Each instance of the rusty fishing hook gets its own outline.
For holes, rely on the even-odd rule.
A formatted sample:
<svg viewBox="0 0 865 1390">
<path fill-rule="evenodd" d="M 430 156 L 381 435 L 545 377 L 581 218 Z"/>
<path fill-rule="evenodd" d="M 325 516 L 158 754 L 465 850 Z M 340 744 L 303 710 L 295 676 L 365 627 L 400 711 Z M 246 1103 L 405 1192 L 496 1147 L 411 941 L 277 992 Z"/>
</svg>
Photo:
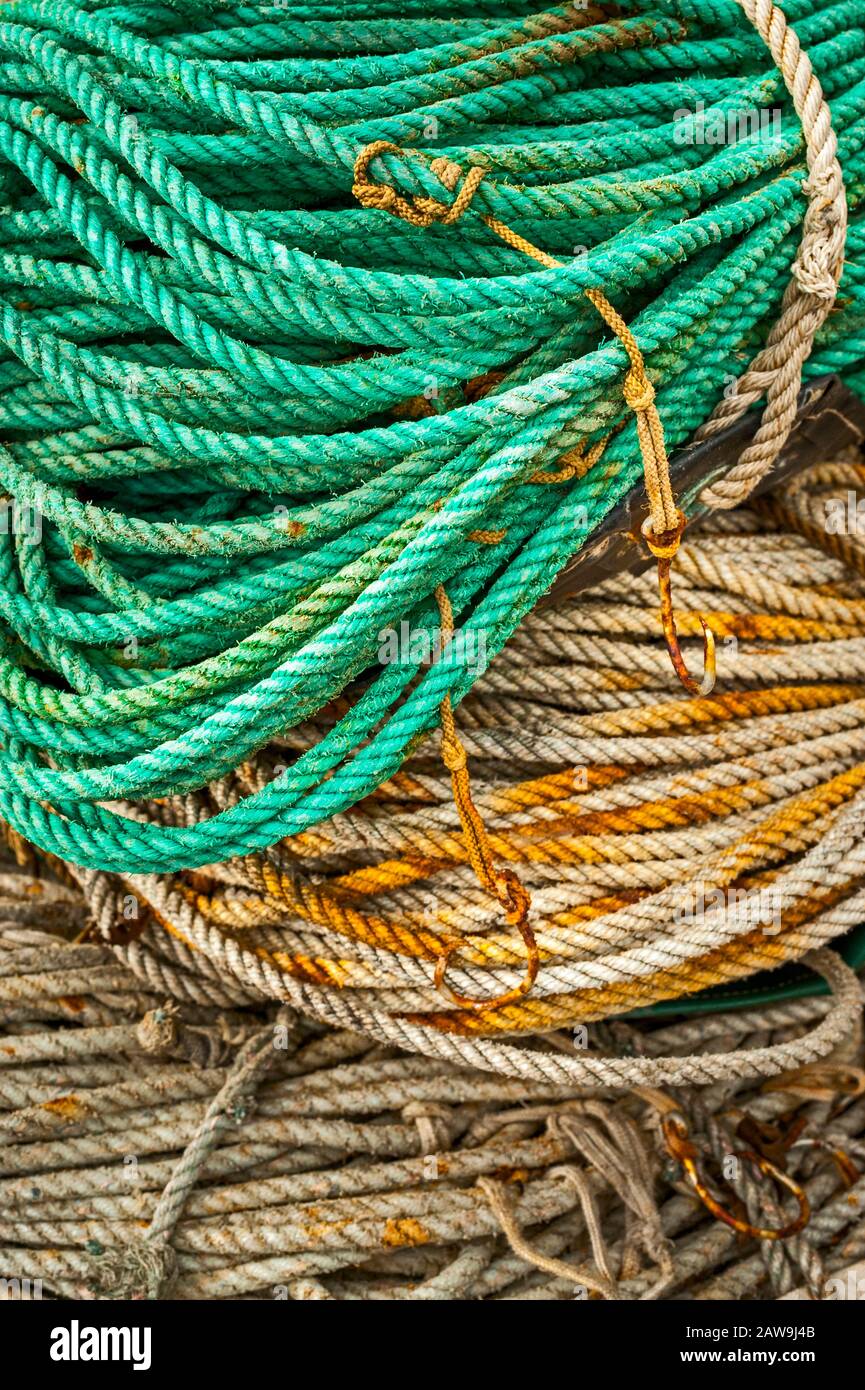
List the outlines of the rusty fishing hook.
<svg viewBox="0 0 865 1390">
<path fill-rule="evenodd" d="M 460 1008 L 477 1011 L 502 1008 L 526 996 L 532 988 L 539 970 L 540 958 L 535 936 L 528 919 L 530 898 L 517 876 L 508 868 L 498 874 L 499 882 L 504 885 L 497 894 L 506 912 L 506 921 L 519 930 L 527 952 L 526 973 L 519 985 L 504 994 L 487 999 L 477 999 L 457 994 L 446 982 L 447 967 L 452 956 L 464 943 L 460 938 L 446 943 L 443 954 L 437 959 L 434 984 Z"/>
<path fill-rule="evenodd" d="M 657 561 L 662 629 L 671 661 L 682 685 L 690 695 L 701 697 L 709 695 L 714 688 L 716 680 L 716 644 L 714 634 L 702 615 L 698 615 L 703 633 L 703 675 L 700 683 L 691 676 L 680 648 L 672 601 L 671 569 L 686 523 L 685 514 L 677 508 L 677 523 L 673 528 L 656 536 L 652 528 L 651 517 L 647 517 L 641 526 L 641 532 L 650 551 Z"/>
<path fill-rule="evenodd" d="M 700 1176 L 697 1150 L 690 1138 L 686 1123 L 682 1115 L 674 1112 L 665 1116 L 662 1122 L 662 1130 L 671 1156 L 681 1164 L 689 1183 L 708 1210 L 719 1220 L 739 1233 L 750 1238 L 774 1241 L 788 1238 L 803 1230 L 810 1218 L 810 1205 L 807 1195 L 795 1180 L 764 1157 L 746 1149 L 737 1156 L 753 1163 L 761 1174 L 771 1178 L 794 1195 L 799 1209 L 798 1214 L 784 1226 L 777 1229 L 755 1226 L 727 1211 L 713 1195 Z"/>
</svg>

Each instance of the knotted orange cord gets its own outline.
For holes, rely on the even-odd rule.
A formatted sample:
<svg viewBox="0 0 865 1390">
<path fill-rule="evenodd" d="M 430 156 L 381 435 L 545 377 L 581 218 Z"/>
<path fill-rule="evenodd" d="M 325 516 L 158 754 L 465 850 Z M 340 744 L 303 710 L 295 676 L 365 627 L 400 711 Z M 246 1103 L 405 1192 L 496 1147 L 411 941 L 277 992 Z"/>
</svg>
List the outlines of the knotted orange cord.
<svg viewBox="0 0 865 1390">
<path fill-rule="evenodd" d="M 687 521 L 673 499 L 663 428 L 655 403 L 655 389 L 647 377 L 643 356 L 632 332 L 601 290 L 586 287 L 584 293 L 624 347 L 631 363 L 623 387 L 624 398 L 635 414 L 650 513 L 642 528 L 643 538 L 658 564 L 661 623 L 671 662 L 685 690 L 692 695 L 708 696 L 714 687 L 716 675 L 715 638 L 702 616 L 704 668 L 701 682 L 690 676 L 680 647 L 672 603 L 671 568 Z M 469 208 L 487 170 L 473 165 L 467 172 L 445 157 L 435 158 L 429 166 L 446 190 L 456 195 L 450 204 L 426 195 L 402 196 L 392 185 L 377 182 L 370 177 L 371 162 L 381 154 L 405 155 L 393 142 L 377 140 L 362 148 L 355 162 L 352 192 L 362 206 L 388 212 L 420 228 L 436 224 L 453 225 Z M 564 268 L 564 263 L 548 255 L 494 217 L 480 213 L 481 219 L 502 241 L 549 269 Z"/>
<path fill-rule="evenodd" d="M 680 648 L 673 610 L 670 571 L 685 525 L 685 516 L 676 506 L 672 492 L 663 429 L 655 403 L 655 390 L 646 373 L 642 352 L 627 325 L 600 289 L 587 288 L 584 293 L 626 350 L 631 365 L 622 388 L 625 399 L 635 415 L 650 513 L 641 529 L 647 546 L 657 561 L 662 627 L 672 664 L 684 688 L 692 695 L 708 696 L 715 684 L 715 639 L 701 616 L 704 640 L 704 672 L 700 683 L 690 676 Z M 526 995 L 533 986 L 539 967 L 539 953 L 528 919 L 530 897 L 512 870 L 496 870 L 484 824 L 472 800 L 465 750 L 457 734 L 449 693 L 441 703 L 442 757 L 451 774 L 454 796 L 470 860 L 481 886 L 501 903 L 508 922 L 519 929 L 528 954 L 526 976 L 517 988 L 495 999 L 475 1000 L 457 994 L 447 986 L 445 978 L 449 959 L 462 942 L 450 942 L 436 965 L 435 982 L 460 1008 L 471 1009 L 499 1008 Z M 477 165 L 466 172 L 444 156 L 433 160 L 430 168 L 448 192 L 456 194 L 449 205 L 428 195 L 403 196 L 391 185 L 377 182 L 370 177 L 371 162 L 382 153 L 404 153 L 388 140 L 375 140 L 362 149 L 355 160 L 353 193 L 362 206 L 390 213 L 417 227 L 455 224 L 469 208 L 486 171 Z M 585 457 L 581 448 L 564 457 L 559 471 L 539 471 L 531 479 L 537 483 L 559 483 L 582 474 L 601 457 L 609 436 L 594 444 Z M 548 269 L 562 268 L 564 263 L 552 258 L 493 217 L 481 213 L 483 222 L 508 245 L 527 255 Z M 436 597 L 440 610 L 443 647 L 453 636 L 453 612 L 444 588 L 437 586 Z M 503 533 L 482 530 L 471 533 L 478 542 L 495 544 Z"/>
<path fill-rule="evenodd" d="M 449 960 L 462 944 L 459 938 L 448 943 L 436 966 L 435 983 L 460 1007 L 467 1009 L 500 1008 L 524 996 L 532 989 L 539 967 L 539 954 L 534 934 L 528 920 L 531 898 L 516 874 L 510 869 L 498 870 L 494 863 L 492 851 L 483 821 L 472 799 L 466 752 L 457 731 L 449 692 L 440 704 L 442 760 L 451 774 L 454 799 L 463 831 L 470 863 L 482 887 L 502 905 L 508 923 L 519 930 L 527 951 L 527 965 L 525 977 L 516 988 L 496 998 L 476 1000 L 455 993 L 447 984 L 445 978 Z M 435 590 L 440 616 L 441 650 L 443 657 L 454 635 L 453 610 L 444 588 L 440 584 Z"/>
</svg>

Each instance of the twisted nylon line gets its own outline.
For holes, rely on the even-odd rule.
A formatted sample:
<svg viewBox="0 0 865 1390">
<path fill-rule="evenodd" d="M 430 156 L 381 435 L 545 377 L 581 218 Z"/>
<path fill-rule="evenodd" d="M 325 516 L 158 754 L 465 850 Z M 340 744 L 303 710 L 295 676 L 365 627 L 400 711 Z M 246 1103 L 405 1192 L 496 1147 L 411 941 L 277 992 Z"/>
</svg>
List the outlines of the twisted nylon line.
<svg viewBox="0 0 865 1390">
<path fill-rule="evenodd" d="M 802 241 L 778 322 L 774 326 L 767 343 L 736 386 L 735 395 L 720 403 L 701 433 L 707 438 L 739 417 L 765 390 L 767 403 L 759 431 L 730 474 L 702 492 L 701 499 L 708 506 L 732 507 L 743 501 L 774 464 L 794 421 L 803 365 L 813 347 L 815 336 L 834 306 L 843 269 L 848 217 L 847 200 L 831 113 L 810 60 L 781 8 L 769 0 L 736 0 L 766 44 L 781 71 L 804 129 L 809 177 L 805 186 L 809 200 Z"/>
</svg>

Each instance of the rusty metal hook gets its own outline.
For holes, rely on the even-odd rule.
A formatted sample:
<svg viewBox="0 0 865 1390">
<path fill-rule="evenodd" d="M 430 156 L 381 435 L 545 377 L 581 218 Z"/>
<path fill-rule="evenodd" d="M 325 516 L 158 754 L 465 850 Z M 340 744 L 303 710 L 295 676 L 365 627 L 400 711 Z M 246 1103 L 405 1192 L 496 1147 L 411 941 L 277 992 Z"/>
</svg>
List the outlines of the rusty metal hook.
<svg viewBox="0 0 865 1390">
<path fill-rule="evenodd" d="M 478 999 L 458 994 L 447 984 L 445 976 L 451 956 L 465 944 L 460 938 L 445 944 L 444 952 L 437 960 L 435 972 L 435 985 L 458 1007 L 469 1010 L 484 1010 L 499 1009 L 526 996 L 532 988 L 539 970 L 540 956 L 535 936 L 528 919 L 530 897 L 512 870 L 505 869 L 497 875 L 501 886 L 497 895 L 506 911 L 506 921 L 519 930 L 527 952 L 526 973 L 518 986 L 504 994 L 486 999 Z"/>
<path fill-rule="evenodd" d="M 697 1150 L 690 1138 L 686 1122 L 681 1114 L 675 1112 L 664 1116 L 662 1128 L 669 1152 L 681 1165 L 690 1184 L 707 1209 L 719 1220 L 739 1233 L 750 1238 L 774 1241 L 788 1238 L 803 1230 L 810 1218 L 810 1205 L 807 1195 L 797 1182 L 765 1157 L 747 1149 L 736 1156 L 752 1162 L 763 1176 L 768 1176 L 795 1196 L 799 1210 L 797 1216 L 779 1229 L 755 1226 L 727 1211 L 713 1195 L 700 1176 Z"/>
<path fill-rule="evenodd" d="M 676 526 L 658 535 L 654 533 L 650 516 L 642 523 L 641 532 L 650 551 L 657 561 L 661 619 L 663 632 L 671 661 L 682 685 L 690 695 L 702 697 L 709 695 L 714 688 L 716 680 L 716 646 L 714 634 L 702 616 L 698 614 L 703 633 L 703 676 L 699 683 L 690 674 L 680 647 L 672 601 L 671 569 L 686 523 L 685 514 L 678 508 Z"/>
</svg>

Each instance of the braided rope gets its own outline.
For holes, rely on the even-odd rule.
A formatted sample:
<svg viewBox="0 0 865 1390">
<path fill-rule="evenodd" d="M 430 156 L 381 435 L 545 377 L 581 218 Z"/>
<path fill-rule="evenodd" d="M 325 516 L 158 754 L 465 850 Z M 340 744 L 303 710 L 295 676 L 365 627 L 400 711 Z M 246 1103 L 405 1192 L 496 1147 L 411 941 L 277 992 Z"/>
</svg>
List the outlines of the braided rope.
<svg viewBox="0 0 865 1390">
<path fill-rule="evenodd" d="M 805 135 L 808 179 L 804 187 L 808 197 L 802 239 L 781 313 L 764 348 L 737 383 L 735 393 L 720 403 L 698 437 L 709 437 L 738 418 L 765 393 L 767 402 L 760 429 L 729 475 L 702 491 L 701 501 L 708 506 L 729 508 L 740 504 L 770 470 L 786 440 L 796 414 L 804 362 L 812 351 L 815 336 L 835 305 L 843 267 L 848 217 L 847 200 L 831 113 L 810 60 L 781 9 L 770 0 L 736 0 L 769 48 L 791 95 Z"/>
</svg>

